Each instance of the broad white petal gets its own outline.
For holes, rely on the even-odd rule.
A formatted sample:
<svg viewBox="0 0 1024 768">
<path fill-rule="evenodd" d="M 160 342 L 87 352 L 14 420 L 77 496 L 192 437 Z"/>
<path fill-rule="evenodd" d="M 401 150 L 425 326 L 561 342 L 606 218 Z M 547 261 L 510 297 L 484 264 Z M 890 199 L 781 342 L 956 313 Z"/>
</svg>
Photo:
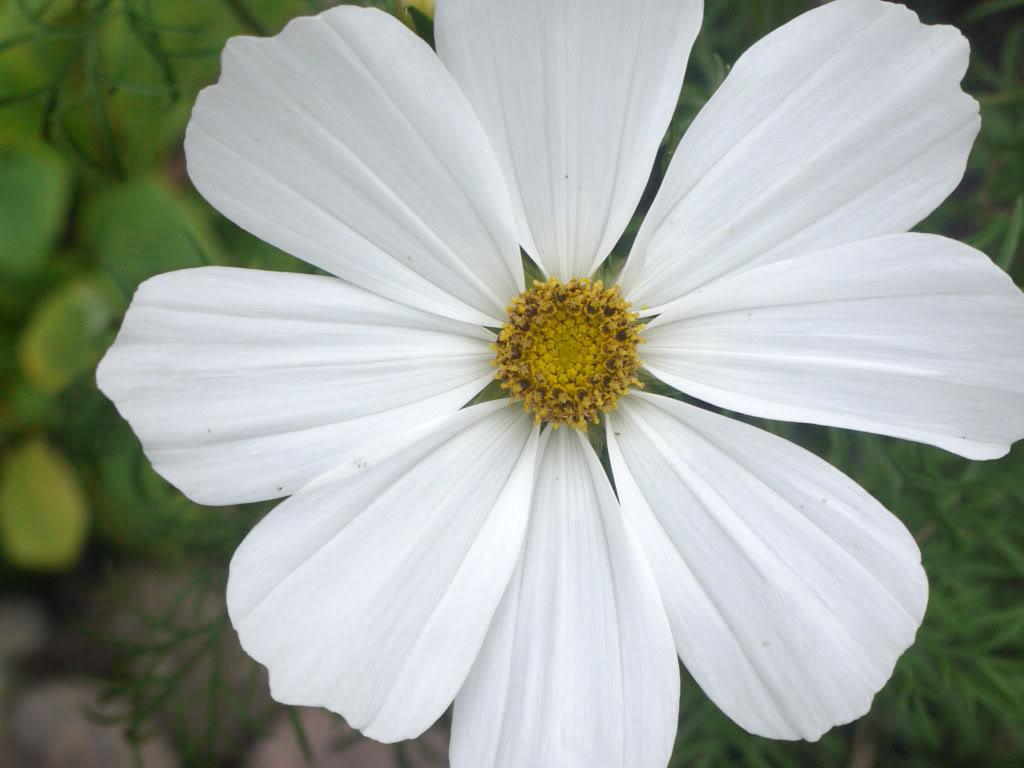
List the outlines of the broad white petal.
<svg viewBox="0 0 1024 768">
<path fill-rule="evenodd" d="M 913 641 L 927 604 L 927 583 L 916 544 L 903 525 L 857 485 L 830 465 L 792 443 L 737 421 L 663 397 L 639 394 L 622 400 L 619 410 L 608 418 L 609 451 L 619 499 L 647 554 L 664 600 L 680 657 L 701 687 L 733 720 L 752 733 L 775 738 L 815 740 L 831 727 L 865 714 L 873 697 L 891 675 L 896 660 Z"/>
<path fill-rule="evenodd" d="M 384 434 L 404 430 L 460 408 L 494 377 L 486 330 L 415 310 L 329 277 L 212 267 L 168 273 L 148 280 L 136 292 L 117 339 L 97 370 L 98 384 L 133 427 L 156 470 L 195 501 L 208 504 L 239 503 L 286 496 L 337 464 L 338 456 Z"/>
<path fill-rule="evenodd" d="M 231 220 L 271 244 L 366 289 L 419 308 L 469 322 L 492 324 L 503 317 L 503 306 L 524 287 L 512 211 L 497 161 L 482 128 L 454 81 L 428 46 L 392 17 L 375 10 L 341 7 L 293 21 L 275 38 L 233 37 L 224 50 L 220 82 L 200 93 L 184 141 L 191 180 L 206 199 Z"/>
<path fill-rule="evenodd" d="M 269 669 L 273 697 L 286 704 L 328 707 L 371 738 L 388 742 L 415 737 L 432 724 L 451 703 L 473 664 L 518 557 L 527 522 L 538 446 L 538 431 L 522 413 L 495 401 L 461 411 L 417 432 L 416 440 L 394 439 L 360 454 L 350 454 L 341 468 L 306 487 L 272 511 L 247 537 L 232 559 L 228 588 L 228 609 L 245 651 Z"/>
<path fill-rule="evenodd" d="M 980 122 L 977 103 L 959 88 L 969 60 L 969 44 L 954 27 L 924 25 L 905 6 L 870 0 L 838 0 L 806 13 L 764 38 L 743 55 L 680 142 L 663 185 L 636 240 L 621 282 L 628 298 L 649 313 L 728 272 L 871 237 L 907 231 L 937 207 L 960 181 Z"/>
<path fill-rule="evenodd" d="M 655 155 L 676 106 L 688 57 L 702 18 L 703 0 L 558 0 L 449 0 L 439 3 L 435 24 L 438 52 L 474 106 L 491 139 L 509 185 L 519 224 L 520 241 L 551 275 L 564 280 L 589 275 L 612 249 L 634 212 L 648 180 Z"/>
<path fill-rule="evenodd" d="M 671 753 L 678 714 L 679 676 L 670 630 L 653 576 L 634 535 L 625 521 L 607 478 L 586 440 L 573 429 L 554 430 L 542 455 L 526 541 L 519 562 L 470 677 L 456 699 L 450 759 L 454 768 L 521 768 L 537 766 L 567 768 L 664 768 Z"/>
<path fill-rule="evenodd" d="M 977 460 L 1003 456 L 1024 431 L 1024 294 L 984 254 L 955 241 L 932 235 L 906 234 L 878 238 L 782 261 L 727 276 L 675 303 L 669 312 L 655 319 L 645 333 L 644 360 L 651 373 L 685 392 L 722 407 L 767 418 L 811 422 L 880 433 L 929 443 Z"/>
</svg>

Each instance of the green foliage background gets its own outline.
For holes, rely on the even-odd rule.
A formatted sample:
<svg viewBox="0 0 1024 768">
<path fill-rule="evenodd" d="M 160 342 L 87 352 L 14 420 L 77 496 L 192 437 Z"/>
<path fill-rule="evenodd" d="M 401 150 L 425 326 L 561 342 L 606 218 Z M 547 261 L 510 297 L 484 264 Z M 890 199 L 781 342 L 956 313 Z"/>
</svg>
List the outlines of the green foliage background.
<svg viewBox="0 0 1024 768">
<path fill-rule="evenodd" d="M 219 50 L 231 34 L 274 34 L 290 18 L 335 4 L 316 0 L 0 0 L 0 590 L 34 590 L 72 618 L 78 609 L 69 585 L 115 582 L 126 563 L 152 562 L 189 574 L 176 607 L 187 604 L 199 583 L 220 589 L 231 550 L 267 506 L 201 510 L 153 474 L 132 432 L 95 388 L 93 371 L 138 283 L 157 273 L 206 263 L 301 271 L 305 266 L 237 229 L 203 202 L 188 183 L 180 144 L 196 92 L 217 77 Z M 905 521 L 921 545 L 932 595 L 924 626 L 867 717 L 812 744 L 772 742 L 747 735 L 720 714 L 686 678 L 674 766 L 955 767 L 1024 766 L 1024 449 L 999 462 L 972 463 L 930 448 L 887 439 L 812 427 L 766 425 L 818 452 L 858 481 Z M 961 189 L 920 228 L 967 240 L 1024 282 L 1021 240 L 1024 227 L 1024 1 L 909 2 L 927 21 L 957 24 L 972 42 L 973 56 L 965 86 L 982 104 L 983 128 Z M 223 615 L 182 624 L 175 609 L 147 623 L 130 645 L 116 645 L 109 659 L 78 671 L 107 676 L 110 696 L 130 704 L 118 721 L 139 740 L 190 670 L 176 650 L 193 647 L 186 659 L 215 655 L 226 626 Z M 655 169 L 656 182 L 682 132 L 748 44 L 814 4 L 808 0 L 707 0 L 706 23 L 696 46 L 683 96 Z M 231 764 L 219 747 L 219 665 L 209 664 L 206 728 L 174 730 L 191 765 Z M 156 678 L 122 662 L 128 656 L 172 671 Z M 248 738 L 257 735 L 264 719 L 247 719 Z M 411 21 L 429 39 L 429 20 L 419 15 Z"/>
</svg>

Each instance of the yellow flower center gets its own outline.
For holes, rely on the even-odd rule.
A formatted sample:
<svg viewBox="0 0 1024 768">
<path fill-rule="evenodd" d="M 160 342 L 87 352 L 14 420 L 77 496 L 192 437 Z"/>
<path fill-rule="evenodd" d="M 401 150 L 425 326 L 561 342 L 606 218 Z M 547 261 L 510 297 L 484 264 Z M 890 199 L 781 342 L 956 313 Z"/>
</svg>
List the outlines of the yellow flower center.
<svg viewBox="0 0 1024 768">
<path fill-rule="evenodd" d="M 636 347 L 642 342 L 636 322 L 638 315 L 629 311 L 630 305 L 621 296 L 617 288 L 605 288 L 601 282 L 577 279 L 564 283 L 552 278 L 543 283 L 535 281 L 533 287 L 516 297 L 507 308 L 508 317 L 495 344 L 497 372 L 496 377 L 513 402 L 523 402 L 524 410 L 533 414 L 535 421 L 548 421 L 555 427 L 568 425 L 584 431 L 588 424 L 599 422 L 599 413 L 613 411 L 619 398 L 628 392 L 631 386 L 642 387 L 637 375 L 641 364 Z"/>
</svg>

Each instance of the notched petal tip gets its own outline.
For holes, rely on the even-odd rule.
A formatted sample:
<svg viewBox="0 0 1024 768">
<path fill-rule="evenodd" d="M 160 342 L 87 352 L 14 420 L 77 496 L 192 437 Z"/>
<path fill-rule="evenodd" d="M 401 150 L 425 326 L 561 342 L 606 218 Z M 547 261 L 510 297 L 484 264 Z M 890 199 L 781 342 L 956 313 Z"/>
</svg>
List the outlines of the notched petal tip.
<svg viewBox="0 0 1024 768">
<path fill-rule="evenodd" d="M 270 670 L 273 696 L 288 703 L 326 707 L 344 716 L 351 726 L 380 741 L 390 742 L 418 736 L 442 714 L 465 679 L 517 559 L 533 487 L 539 433 L 527 420 L 491 402 L 461 411 L 410 438 L 400 438 L 374 449 L 378 454 L 366 471 L 343 470 L 305 488 L 278 507 L 251 532 L 233 557 L 228 584 L 228 611 L 247 653 Z"/>
<path fill-rule="evenodd" d="M 609 420 L 608 446 L 620 501 L 653 566 L 681 658 L 700 686 L 730 717 L 751 733 L 774 738 L 816 740 L 831 728 L 861 716 L 890 677 L 899 657 L 913 642 L 927 603 L 928 589 L 917 544 L 907 528 L 851 480 L 800 447 L 748 425 L 659 396 L 640 394 L 627 400 Z"/>
<path fill-rule="evenodd" d="M 735 271 L 876 236 L 905 232 L 931 213 L 961 181 L 980 125 L 978 104 L 960 86 L 970 58 L 966 40 L 955 28 L 923 25 L 916 14 L 903 6 L 872 0 L 838 0 L 807 12 L 765 37 L 745 52 L 680 141 L 661 189 L 636 239 L 622 276 L 622 287 L 633 304 L 650 306 L 653 313 Z"/>
<path fill-rule="evenodd" d="M 491 324 L 517 290 L 522 272 L 511 212 L 498 163 L 477 119 L 448 72 L 427 45 L 395 18 L 378 10 L 345 6 L 291 21 L 277 37 L 233 37 L 223 50 L 220 80 L 200 93 L 185 133 L 187 171 L 197 190 L 228 219 L 274 246 L 361 287 L 421 309 L 475 324 Z"/>
<path fill-rule="evenodd" d="M 1024 332 L 1024 293 L 986 255 L 964 244 L 935 235 L 912 233 L 871 239 L 772 262 L 729 275 L 677 302 L 646 329 L 645 362 L 652 374 L 690 395 L 734 411 L 767 418 L 855 429 L 926 443 L 974 460 L 1000 459 L 1024 433 L 1024 360 L 1018 352 Z"/>
<path fill-rule="evenodd" d="M 409 308 L 329 277 L 220 267 L 203 267 L 158 275 L 139 286 L 115 341 L 97 368 L 97 384 L 135 431 L 156 471 L 196 502 L 213 506 L 285 497 L 335 466 L 341 455 L 375 437 L 409 430 L 459 409 L 494 377 L 487 335 L 478 328 Z"/>
</svg>

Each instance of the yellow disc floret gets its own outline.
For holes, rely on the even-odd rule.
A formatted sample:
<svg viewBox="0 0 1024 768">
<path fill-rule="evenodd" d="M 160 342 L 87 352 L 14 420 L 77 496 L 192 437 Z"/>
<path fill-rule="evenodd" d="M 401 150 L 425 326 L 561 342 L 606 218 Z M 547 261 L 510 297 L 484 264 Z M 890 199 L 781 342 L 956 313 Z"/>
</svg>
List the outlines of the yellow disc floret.
<svg viewBox="0 0 1024 768">
<path fill-rule="evenodd" d="M 616 288 L 605 288 L 601 282 L 577 279 L 564 283 L 552 278 L 543 283 L 535 281 L 533 287 L 516 297 L 507 309 L 508 317 L 495 342 L 497 373 L 496 377 L 513 402 L 522 402 L 537 422 L 546 421 L 557 427 L 566 424 L 585 431 L 588 423 L 598 423 L 600 414 L 614 409 L 620 397 L 641 384 L 637 377 L 640 365 L 636 347 L 641 341 L 637 318 Z"/>
</svg>

